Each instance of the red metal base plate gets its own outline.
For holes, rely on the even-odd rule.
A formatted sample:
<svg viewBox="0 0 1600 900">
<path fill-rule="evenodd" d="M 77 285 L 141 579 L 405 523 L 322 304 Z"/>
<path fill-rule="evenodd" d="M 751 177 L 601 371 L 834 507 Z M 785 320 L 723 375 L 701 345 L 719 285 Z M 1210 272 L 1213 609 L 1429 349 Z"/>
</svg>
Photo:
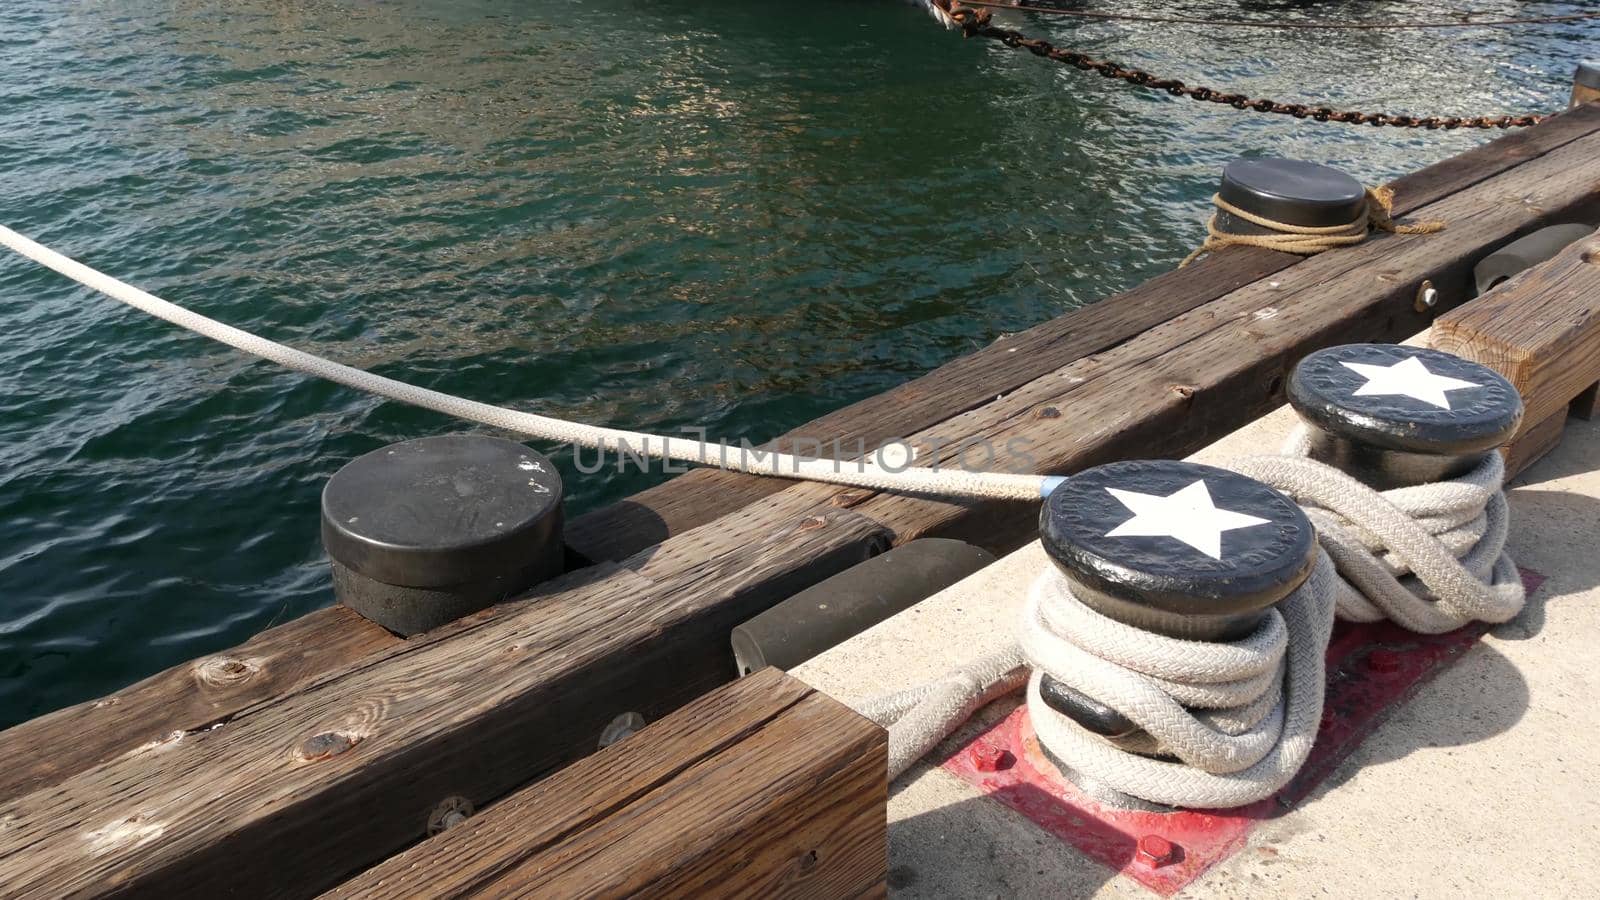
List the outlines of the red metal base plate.
<svg viewBox="0 0 1600 900">
<path fill-rule="evenodd" d="M 1023 815 L 1079 851 L 1163 895 L 1173 894 L 1243 846 L 1255 823 L 1285 813 L 1306 797 L 1388 714 L 1415 693 L 1426 680 L 1459 657 L 1488 629 L 1480 623 L 1441 636 L 1419 635 L 1389 623 L 1361 625 L 1338 624 L 1327 652 L 1328 689 L 1319 737 L 1309 759 L 1295 779 L 1274 797 L 1243 808 L 1222 812 L 1180 811 L 1163 814 L 1106 807 L 1084 794 L 1043 757 L 1023 706 L 979 736 L 944 763 L 944 768 Z M 1523 580 L 1530 594 L 1544 582 L 1544 576 L 1522 569 Z"/>
</svg>

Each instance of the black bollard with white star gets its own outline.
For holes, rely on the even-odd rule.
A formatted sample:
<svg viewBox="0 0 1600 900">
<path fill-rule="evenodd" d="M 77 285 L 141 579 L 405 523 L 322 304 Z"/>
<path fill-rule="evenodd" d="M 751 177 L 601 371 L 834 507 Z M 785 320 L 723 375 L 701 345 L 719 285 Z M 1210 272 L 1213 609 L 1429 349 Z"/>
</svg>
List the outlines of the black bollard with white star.
<svg viewBox="0 0 1600 900">
<path fill-rule="evenodd" d="M 1305 357 L 1292 373 L 1287 388 L 1289 403 L 1310 427 L 1309 456 L 1343 470 L 1369 486 L 1382 490 L 1442 480 L 1463 475 L 1512 435 L 1522 419 L 1523 405 L 1518 392 L 1506 379 L 1487 367 L 1435 349 L 1387 344 L 1352 344 L 1322 350 Z"/>
<path fill-rule="evenodd" d="M 1065 577 L 1075 598 L 1104 616 L 1134 627 L 1177 638 L 1208 641 L 1237 640 L 1255 629 L 1269 608 L 1298 588 L 1311 573 L 1315 550 L 1314 530 L 1303 512 L 1291 499 L 1261 483 L 1229 471 L 1187 462 L 1164 460 L 1111 463 L 1076 475 L 1052 492 L 1042 508 L 1040 529 L 1043 548 Z M 1040 693 L 1047 704 L 1094 733 L 1116 740 L 1138 732 L 1123 715 L 1045 676 Z"/>
</svg>

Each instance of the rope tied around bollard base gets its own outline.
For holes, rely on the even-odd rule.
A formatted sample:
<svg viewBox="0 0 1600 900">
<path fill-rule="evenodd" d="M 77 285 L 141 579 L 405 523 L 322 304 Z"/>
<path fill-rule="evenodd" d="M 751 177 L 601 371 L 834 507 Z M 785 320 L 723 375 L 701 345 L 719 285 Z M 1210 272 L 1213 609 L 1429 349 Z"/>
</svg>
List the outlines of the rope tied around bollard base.
<svg viewBox="0 0 1600 900">
<path fill-rule="evenodd" d="M 1506 544 L 1510 528 L 1502 459 L 1496 449 L 1521 422 L 1522 404 L 1513 387 L 1490 369 L 1437 351 L 1389 345 L 1346 345 L 1313 353 L 1296 367 L 1287 393 L 1302 421 L 1277 455 L 1236 458 L 1219 469 L 1172 461 L 1116 463 L 1081 472 L 1051 494 L 1041 519 L 1041 538 L 1053 564 L 1032 583 L 1013 643 L 929 687 L 900 692 L 866 704 L 862 713 L 890 729 L 890 777 L 901 774 L 982 706 L 1025 685 L 1028 714 L 1042 750 L 1088 793 L 1115 805 L 1146 803 L 1195 808 L 1238 807 L 1269 797 L 1287 784 L 1306 759 L 1319 728 L 1325 685 L 1325 655 L 1334 621 L 1390 621 L 1415 633 L 1438 634 L 1475 622 L 1503 623 L 1521 612 L 1527 596 Z M 1293 531 L 1315 526 L 1314 559 L 1307 575 Z M 1278 498 L 1293 514 L 1277 513 L 1240 483 Z M 1224 551 L 1221 534 L 1256 535 Z M 1162 541 L 1114 550 L 1113 538 Z M 1262 608 L 1263 585 L 1286 584 Z"/>
<path fill-rule="evenodd" d="M 1443 481 L 1379 491 L 1334 468 L 1306 456 L 1309 431 L 1303 424 L 1291 437 L 1281 456 L 1248 457 L 1229 463 L 1228 468 L 1280 490 L 1300 504 L 1316 527 L 1320 544 L 1338 566 L 1338 617 L 1357 622 L 1393 621 L 1410 631 L 1439 635 L 1475 621 L 1499 624 L 1514 618 L 1525 604 L 1526 593 L 1514 563 L 1504 549 L 1509 535 L 1509 511 L 1502 485 L 1505 473 L 1503 457 L 1491 451 L 1467 474 Z"/>
<path fill-rule="evenodd" d="M 1040 744 L 1095 785 L 1152 803 L 1198 808 L 1227 808 L 1245 805 L 1270 796 L 1287 784 L 1309 756 L 1322 716 L 1325 681 L 1324 657 L 1334 623 L 1336 575 L 1327 554 L 1319 553 L 1311 577 L 1271 610 L 1257 629 L 1238 641 L 1224 643 L 1177 639 L 1135 628 L 1095 612 L 1076 597 L 1060 571 L 1045 571 L 1034 583 L 1024 608 L 1020 633 L 1023 652 L 1034 671 L 1028 683 L 1027 706 Z M 1142 729 L 1134 741 L 1114 745 L 1050 706 L 1040 694 L 1045 676 L 1115 710 Z"/>
<path fill-rule="evenodd" d="M 1350 223 L 1330 226 L 1305 226 L 1274 220 L 1238 207 L 1215 193 L 1211 201 L 1217 209 L 1206 222 L 1207 236 L 1202 244 L 1179 263 L 1179 269 L 1188 266 L 1202 255 L 1229 246 L 1249 246 L 1308 256 L 1337 248 L 1363 243 L 1374 230 L 1394 234 L 1420 235 L 1441 232 L 1447 226 L 1443 221 L 1432 220 L 1409 224 L 1397 224 L 1393 218 L 1394 190 L 1386 186 L 1366 189 L 1366 203 L 1362 214 Z M 1274 232 L 1262 235 L 1237 234 L 1219 229 L 1220 212 Z"/>
<path fill-rule="evenodd" d="M 1324 656 L 1335 618 L 1365 622 L 1389 618 L 1414 632 L 1441 633 L 1473 621 L 1505 622 L 1521 611 L 1526 595 L 1504 546 L 1508 529 L 1499 455 L 1493 454 L 1464 479 L 1385 492 L 1375 491 L 1332 467 L 1301 456 L 1260 456 L 1231 461 L 1226 468 L 1276 488 L 1303 503 L 1317 527 L 1319 547 L 1311 576 L 1272 610 L 1259 627 L 1237 642 L 1213 642 L 1173 638 L 1118 622 L 1088 607 L 1053 567 L 1037 577 L 1025 602 L 1016 643 L 953 672 L 938 682 L 872 699 L 860 709 L 863 714 L 889 729 L 889 777 L 901 774 L 985 705 L 1026 686 L 1030 718 L 1041 745 L 1089 780 L 1139 800 L 1191 808 L 1236 808 L 1270 796 L 1284 786 L 1305 761 L 1320 721 L 1324 686 Z M 1041 679 L 1047 676 L 1124 716 L 1144 732 L 1137 741 L 1112 744 L 1042 701 Z"/>
</svg>

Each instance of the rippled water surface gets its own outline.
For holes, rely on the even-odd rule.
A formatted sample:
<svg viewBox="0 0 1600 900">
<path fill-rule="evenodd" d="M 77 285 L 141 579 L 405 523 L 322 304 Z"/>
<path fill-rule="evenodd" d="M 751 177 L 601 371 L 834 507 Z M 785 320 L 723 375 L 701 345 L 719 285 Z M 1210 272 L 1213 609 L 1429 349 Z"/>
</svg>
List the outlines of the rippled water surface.
<svg viewBox="0 0 1600 900">
<path fill-rule="evenodd" d="M 0 6 L 0 221 L 105 270 L 214 317 L 331 357 L 444 391 L 594 422 L 762 439 L 1171 266 L 1192 244 L 1218 168 L 1234 155 L 1276 153 L 1327 161 L 1377 182 L 1465 149 L 1486 134 L 1380 131 L 1249 114 L 1143 93 L 976 40 L 963 41 L 896 0 L 573 0 L 569 2 L 230 2 L 8 0 Z M 103 692 L 331 602 L 316 526 L 323 480 L 351 457 L 391 441 L 460 428 L 456 423 L 257 364 L 0 254 L 0 726 Z M 1600 31 L 1591 25 L 1420 33 L 1253 32 L 1099 24 L 1001 14 L 1002 21 L 1165 74 L 1253 93 L 1396 111 L 1477 114 L 1551 109 L 1563 103 L 1573 64 Z M 1135 11 L 1355 20 L 1572 11 L 1592 4 L 1547 2 L 1106 2 L 1077 5 Z M 576 477 L 564 456 L 574 512 L 649 485 L 654 475 Z"/>
</svg>

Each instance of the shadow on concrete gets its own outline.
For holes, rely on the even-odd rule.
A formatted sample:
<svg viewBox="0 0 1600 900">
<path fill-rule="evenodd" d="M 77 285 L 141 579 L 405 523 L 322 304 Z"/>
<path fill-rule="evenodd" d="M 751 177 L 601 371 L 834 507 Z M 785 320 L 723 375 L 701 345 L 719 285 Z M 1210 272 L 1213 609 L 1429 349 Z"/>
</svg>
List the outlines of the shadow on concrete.
<svg viewBox="0 0 1600 900">
<path fill-rule="evenodd" d="M 1312 803 L 1322 794 L 1344 785 L 1364 769 L 1405 758 L 1415 752 L 1467 746 L 1496 736 L 1513 728 L 1526 713 L 1530 699 L 1529 685 L 1517 667 L 1492 645 L 1479 642 L 1454 663 L 1441 670 L 1412 697 L 1388 711 L 1382 722 L 1297 807 Z"/>
<path fill-rule="evenodd" d="M 1494 628 L 1491 632 L 1497 639 L 1520 640 L 1533 637 L 1542 630 L 1546 619 L 1546 604 L 1565 595 L 1590 591 L 1600 586 L 1600 552 L 1596 552 L 1595 536 L 1600 534 L 1600 499 L 1575 492 L 1517 487 L 1510 495 L 1512 510 L 1512 531 L 1508 549 L 1517 563 L 1549 579 L 1541 588 L 1530 594 L 1527 606 L 1516 619 Z"/>
<path fill-rule="evenodd" d="M 992 897 L 1061 900 L 1091 896 L 1118 873 L 1081 853 L 1010 808 L 988 797 L 977 797 L 934 808 L 889 824 L 889 892 L 892 897 L 961 900 Z M 1136 837 L 1125 835 L 1129 860 L 1133 855 Z"/>
</svg>

